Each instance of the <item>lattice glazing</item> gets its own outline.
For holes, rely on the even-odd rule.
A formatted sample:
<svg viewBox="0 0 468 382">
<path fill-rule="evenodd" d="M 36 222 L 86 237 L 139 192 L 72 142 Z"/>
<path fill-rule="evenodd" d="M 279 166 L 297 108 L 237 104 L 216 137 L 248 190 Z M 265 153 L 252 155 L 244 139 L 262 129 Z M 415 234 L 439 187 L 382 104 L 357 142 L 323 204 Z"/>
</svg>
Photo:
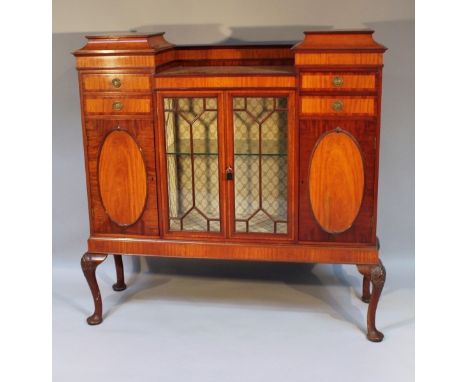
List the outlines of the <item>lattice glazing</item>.
<svg viewBox="0 0 468 382">
<path fill-rule="evenodd" d="M 177 231 L 197 231 L 220 232 L 218 151 L 217 136 L 217 98 L 164 98 L 165 120 L 167 176 L 169 201 L 169 229 Z"/>
<path fill-rule="evenodd" d="M 234 149 L 235 197 L 235 226 L 236 232 L 254 232 L 283 234 L 287 233 L 287 197 L 288 187 L 287 136 L 288 132 L 287 113 L 287 97 L 234 97 L 233 102 Z"/>
</svg>

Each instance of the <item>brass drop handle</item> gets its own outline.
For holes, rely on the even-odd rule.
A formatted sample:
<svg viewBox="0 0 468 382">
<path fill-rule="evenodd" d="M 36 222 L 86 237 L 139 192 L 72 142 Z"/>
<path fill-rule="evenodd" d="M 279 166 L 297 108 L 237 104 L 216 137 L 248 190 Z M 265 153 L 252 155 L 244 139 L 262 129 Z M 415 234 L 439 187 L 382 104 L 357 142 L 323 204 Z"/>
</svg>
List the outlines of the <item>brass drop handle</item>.
<svg viewBox="0 0 468 382">
<path fill-rule="evenodd" d="M 122 84 L 120 79 L 118 78 L 113 78 L 111 82 L 114 87 L 116 88 L 120 88 L 121 84 Z"/>
<path fill-rule="evenodd" d="M 343 77 L 339 76 L 334 76 L 332 80 L 332 82 L 333 86 L 337 87 L 341 87 L 343 85 L 344 81 Z"/>
<path fill-rule="evenodd" d="M 344 105 L 343 101 L 339 100 L 337 100 L 332 103 L 332 109 L 337 112 L 342 111 L 344 107 Z"/>
<path fill-rule="evenodd" d="M 114 110 L 122 110 L 123 108 L 123 103 L 119 101 L 115 101 L 114 103 L 113 101 L 112 108 Z"/>
<path fill-rule="evenodd" d="M 226 180 L 228 180 L 232 181 L 233 179 L 233 170 L 231 166 L 229 166 L 226 170 Z"/>
</svg>

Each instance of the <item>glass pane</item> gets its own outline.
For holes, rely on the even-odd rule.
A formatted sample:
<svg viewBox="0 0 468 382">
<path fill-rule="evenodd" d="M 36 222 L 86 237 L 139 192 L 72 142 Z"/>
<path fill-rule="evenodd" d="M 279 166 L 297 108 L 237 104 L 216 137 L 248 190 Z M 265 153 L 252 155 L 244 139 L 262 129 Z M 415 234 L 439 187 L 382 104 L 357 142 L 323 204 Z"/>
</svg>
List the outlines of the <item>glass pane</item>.
<svg viewBox="0 0 468 382">
<path fill-rule="evenodd" d="M 287 156 L 288 142 L 288 132 L 287 97 L 234 97 L 233 104 L 235 199 L 235 232 L 252 232 L 282 234 L 287 234 L 288 160 Z"/>
<path fill-rule="evenodd" d="M 164 98 L 167 177 L 168 189 L 170 231 L 191 231 L 220 232 L 219 184 L 217 126 L 217 98 L 205 98 L 186 97 L 182 98 Z"/>
</svg>

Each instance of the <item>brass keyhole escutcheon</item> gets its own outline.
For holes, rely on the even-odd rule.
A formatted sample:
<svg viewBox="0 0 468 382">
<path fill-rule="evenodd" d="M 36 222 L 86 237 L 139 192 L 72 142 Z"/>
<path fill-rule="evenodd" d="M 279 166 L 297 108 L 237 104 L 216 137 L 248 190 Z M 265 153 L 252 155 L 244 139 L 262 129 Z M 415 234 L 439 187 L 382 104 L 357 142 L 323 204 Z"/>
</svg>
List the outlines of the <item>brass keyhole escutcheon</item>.
<svg viewBox="0 0 468 382">
<path fill-rule="evenodd" d="M 231 166 L 229 166 L 226 170 L 226 180 L 231 180 L 231 182 L 234 178 L 233 170 Z"/>
<path fill-rule="evenodd" d="M 112 107 L 113 110 L 122 110 L 123 106 L 123 103 L 119 101 L 115 101 L 117 102 L 113 102 Z"/>
<path fill-rule="evenodd" d="M 121 85 L 121 80 L 119 78 L 115 78 L 111 81 L 112 84 L 115 88 L 119 88 Z"/>
<path fill-rule="evenodd" d="M 343 85 L 344 81 L 343 77 L 339 76 L 334 76 L 332 80 L 333 86 L 337 87 L 341 87 Z"/>
<path fill-rule="evenodd" d="M 332 108 L 333 110 L 339 112 L 337 111 L 342 111 L 344 107 L 344 105 L 343 101 L 339 100 L 337 100 L 332 103 Z"/>
</svg>

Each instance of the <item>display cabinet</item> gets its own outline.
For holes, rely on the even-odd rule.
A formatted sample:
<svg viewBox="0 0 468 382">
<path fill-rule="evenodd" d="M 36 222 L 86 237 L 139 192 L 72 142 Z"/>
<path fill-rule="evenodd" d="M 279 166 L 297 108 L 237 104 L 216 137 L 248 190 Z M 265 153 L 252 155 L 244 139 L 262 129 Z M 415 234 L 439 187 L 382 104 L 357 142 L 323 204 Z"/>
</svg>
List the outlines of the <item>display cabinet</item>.
<svg viewBox="0 0 468 382">
<path fill-rule="evenodd" d="M 102 322 L 102 303 L 95 273 L 97 267 L 110 253 L 114 257 L 117 273 L 116 291 L 125 289 L 122 255 L 162 256 L 242 260 L 355 264 L 363 277 L 363 301 L 368 303 L 368 340 L 379 342 L 384 336 L 375 328 L 375 313 L 385 279 L 385 269 L 380 261 L 376 227 L 381 85 L 384 47 L 373 40 L 372 31 L 345 31 L 305 32 L 304 40 L 295 45 L 286 44 L 190 46 L 174 46 L 164 39 L 163 33 L 87 36 L 87 45 L 75 52 L 80 88 L 91 236 L 81 264 L 93 296 L 95 311 L 88 319 L 89 325 Z"/>
</svg>

